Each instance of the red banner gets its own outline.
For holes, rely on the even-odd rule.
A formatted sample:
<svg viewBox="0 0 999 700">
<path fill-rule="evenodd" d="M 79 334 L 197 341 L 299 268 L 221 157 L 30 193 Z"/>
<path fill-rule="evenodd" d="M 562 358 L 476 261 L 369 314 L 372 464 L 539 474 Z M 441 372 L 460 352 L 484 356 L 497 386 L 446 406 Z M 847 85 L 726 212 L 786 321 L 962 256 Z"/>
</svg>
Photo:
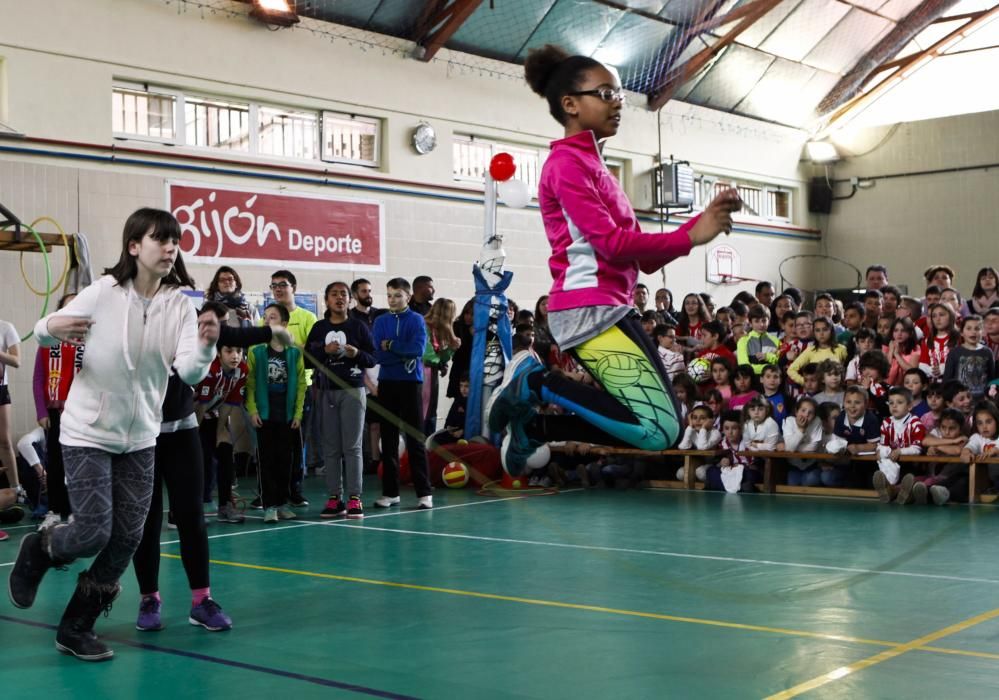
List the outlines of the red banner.
<svg viewBox="0 0 999 700">
<path fill-rule="evenodd" d="M 189 183 L 167 182 L 167 207 L 179 221 L 182 233 L 180 249 L 189 261 L 215 264 L 222 262 L 269 266 L 290 261 L 298 267 L 338 268 L 384 270 L 384 243 L 382 205 L 376 201 L 334 198 L 303 193 L 280 194 L 243 188 L 233 188 Z"/>
</svg>

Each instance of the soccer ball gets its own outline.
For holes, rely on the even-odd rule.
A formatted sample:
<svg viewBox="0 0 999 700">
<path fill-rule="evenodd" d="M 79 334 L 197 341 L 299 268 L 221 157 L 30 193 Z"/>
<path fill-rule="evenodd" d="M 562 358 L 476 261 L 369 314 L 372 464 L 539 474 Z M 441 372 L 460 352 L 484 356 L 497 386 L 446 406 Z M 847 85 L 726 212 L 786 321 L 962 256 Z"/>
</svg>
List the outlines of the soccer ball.
<svg viewBox="0 0 999 700">
<path fill-rule="evenodd" d="M 694 382 L 698 384 L 703 382 L 710 377 L 711 363 L 707 360 L 703 358 L 697 358 L 690 363 L 687 368 L 687 373 Z"/>
</svg>

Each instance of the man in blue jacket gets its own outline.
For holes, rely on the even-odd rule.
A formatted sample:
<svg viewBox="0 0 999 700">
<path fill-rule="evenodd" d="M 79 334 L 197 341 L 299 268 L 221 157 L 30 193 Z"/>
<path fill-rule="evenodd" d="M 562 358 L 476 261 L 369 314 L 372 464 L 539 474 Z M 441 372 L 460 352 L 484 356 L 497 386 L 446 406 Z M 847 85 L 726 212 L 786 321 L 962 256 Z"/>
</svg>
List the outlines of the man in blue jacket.
<svg viewBox="0 0 999 700">
<path fill-rule="evenodd" d="M 433 507 L 427 460 L 422 434 L 423 418 L 422 411 L 423 353 L 428 339 L 424 319 L 409 308 L 412 287 L 405 278 L 393 278 L 387 284 L 389 312 L 378 317 L 374 324 L 375 357 L 379 367 L 378 401 L 387 413 L 380 417 L 383 471 L 382 482 L 382 496 L 374 501 L 376 507 L 385 508 L 400 504 L 398 450 L 400 427 L 405 426 L 405 442 L 419 509 L 429 509 Z"/>
</svg>

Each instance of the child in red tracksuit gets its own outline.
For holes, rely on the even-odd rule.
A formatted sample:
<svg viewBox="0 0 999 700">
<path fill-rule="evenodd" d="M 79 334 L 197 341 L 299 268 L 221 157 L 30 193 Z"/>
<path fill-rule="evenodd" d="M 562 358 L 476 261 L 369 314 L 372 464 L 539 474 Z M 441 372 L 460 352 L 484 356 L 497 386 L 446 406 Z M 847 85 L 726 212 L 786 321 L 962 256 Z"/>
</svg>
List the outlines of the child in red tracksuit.
<svg viewBox="0 0 999 700">
<path fill-rule="evenodd" d="M 205 502 L 210 502 L 213 461 L 218 460 L 218 506 L 217 519 L 221 522 L 239 523 L 244 521 L 244 517 L 236 511 L 232 503 L 232 490 L 236 459 L 245 467 L 249 459 L 251 444 L 249 427 L 243 407 L 245 399 L 248 370 L 241 347 L 221 346 L 207 376 L 196 388 L 197 406 L 196 410 L 200 420 L 200 431 L 205 469 Z M 211 511 L 206 504 L 206 513 Z"/>
<path fill-rule="evenodd" d="M 58 522 L 72 513 L 66 485 L 61 446 L 59 441 L 61 416 L 73 381 L 83 365 L 84 347 L 64 342 L 57 346 L 47 347 L 40 346 L 37 350 L 33 378 L 33 392 L 38 424 L 45 430 L 47 459 L 46 476 L 48 511 L 46 523 Z M 58 308 L 62 308 L 74 298 L 76 294 L 68 294 L 60 300 Z"/>
<path fill-rule="evenodd" d="M 911 392 L 903 387 L 893 387 L 888 392 L 889 416 L 883 420 L 880 431 L 881 435 L 878 448 L 879 468 L 873 478 L 873 484 L 882 502 L 889 502 L 893 494 L 893 485 L 899 483 L 897 503 L 903 505 L 908 502 L 913 489 L 914 477 L 910 473 L 899 482 L 899 469 L 896 462 L 901 455 L 919 455 L 922 451 L 922 443 L 927 434 L 926 425 L 910 412 L 912 401 Z"/>
</svg>

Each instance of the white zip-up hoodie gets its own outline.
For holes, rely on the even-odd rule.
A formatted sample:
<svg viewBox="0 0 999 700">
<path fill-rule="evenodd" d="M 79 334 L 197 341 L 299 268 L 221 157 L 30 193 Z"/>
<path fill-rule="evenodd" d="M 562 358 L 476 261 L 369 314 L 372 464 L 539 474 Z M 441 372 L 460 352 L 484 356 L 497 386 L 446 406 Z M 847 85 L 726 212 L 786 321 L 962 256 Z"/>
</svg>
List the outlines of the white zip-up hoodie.
<svg viewBox="0 0 999 700">
<path fill-rule="evenodd" d="M 41 319 L 35 326 L 35 334 L 40 345 L 51 347 L 61 342 L 48 333 L 48 320 L 54 316 L 90 317 L 94 322 L 86 338 L 87 356 L 70 389 L 61 421 L 60 443 L 68 446 L 97 448 L 115 454 L 129 453 L 154 446 L 160 430 L 161 410 L 172 365 L 185 384 L 196 385 L 206 376 L 215 355 L 215 346 L 201 347 L 198 341 L 197 317 L 193 302 L 176 287 L 161 287 L 146 308 L 130 282 L 118 286 L 112 276 L 103 276 L 83 290 L 64 308 Z"/>
</svg>

